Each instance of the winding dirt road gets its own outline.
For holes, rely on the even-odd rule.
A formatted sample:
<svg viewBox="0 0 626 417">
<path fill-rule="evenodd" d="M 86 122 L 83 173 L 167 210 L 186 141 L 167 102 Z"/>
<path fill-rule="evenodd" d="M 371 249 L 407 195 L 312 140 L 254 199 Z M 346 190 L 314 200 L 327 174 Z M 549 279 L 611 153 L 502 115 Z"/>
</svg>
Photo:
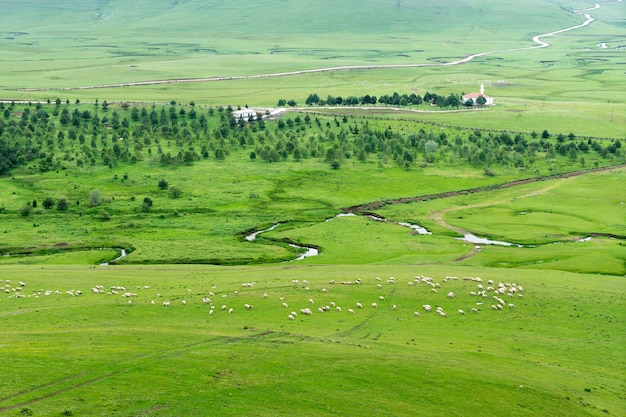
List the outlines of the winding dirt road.
<svg viewBox="0 0 626 417">
<path fill-rule="evenodd" d="M 590 25 L 595 19 L 589 14 L 584 12 L 600 9 L 602 5 L 620 3 L 625 0 L 617 0 L 610 2 L 598 3 L 591 8 L 573 11 L 573 13 L 583 15 L 586 20 L 580 24 L 555 31 L 538 35 L 531 39 L 538 45 L 517 48 L 482 52 L 470 55 L 464 58 L 449 62 L 441 63 L 388 64 L 374 65 L 361 65 L 329 67 L 295 71 L 241 76 L 224 76 L 204 78 L 181 78 L 133 82 L 58 88 L 30 88 L 12 89 L 16 91 L 30 92 L 37 91 L 57 91 L 114 88 L 136 86 L 145 86 L 182 83 L 201 83 L 221 81 L 284 77 L 298 75 L 317 73 L 343 71 L 368 70 L 402 68 L 432 67 L 441 66 L 453 66 L 467 63 L 478 57 L 499 53 L 503 53 L 537 49 L 549 47 L 550 43 L 546 42 L 542 38 L 553 36 Z"/>
</svg>

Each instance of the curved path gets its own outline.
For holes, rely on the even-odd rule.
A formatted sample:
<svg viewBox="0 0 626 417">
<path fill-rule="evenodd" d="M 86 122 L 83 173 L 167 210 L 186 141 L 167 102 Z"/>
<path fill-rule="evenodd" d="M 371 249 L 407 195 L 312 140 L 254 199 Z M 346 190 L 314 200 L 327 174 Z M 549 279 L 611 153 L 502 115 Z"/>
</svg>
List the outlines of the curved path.
<svg viewBox="0 0 626 417">
<path fill-rule="evenodd" d="M 592 8 L 572 11 L 573 13 L 582 14 L 586 19 L 583 23 L 548 33 L 537 35 L 532 40 L 538 45 L 517 48 L 482 52 L 470 55 L 461 59 L 444 63 L 387 64 L 375 65 L 352 65 L 273 73 L 242 76 L 227 76 L 203 78 L 183 78 L 107 84 L 88 86 L 57 88 L 24 88 L 13 90 L 26 92 L 41 91 L 54 91 L 77 90 L 141 86 L 182 83 L 198 83 L 222 81 L 282 77 L 297 75 L 316 73 L 342 71 L 386 69 L 446 66 L 452 66 L 467 63 L 478 57 L 494 54 L 544 48 L 549 47 L 551 44 L 541 39 L 587 26 L 596 20 L 591 15 L 583 12 L 599 9 L 602 4 L 620 3 L 625 0 L 616 0 L 611 2 L 598 3 Z"/>
</svg>

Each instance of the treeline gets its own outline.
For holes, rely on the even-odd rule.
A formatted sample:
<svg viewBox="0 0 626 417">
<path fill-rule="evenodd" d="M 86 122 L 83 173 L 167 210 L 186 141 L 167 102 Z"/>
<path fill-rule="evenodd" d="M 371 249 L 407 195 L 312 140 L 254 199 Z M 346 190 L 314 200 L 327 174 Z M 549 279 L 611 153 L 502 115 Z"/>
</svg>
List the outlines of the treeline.
<svg viewBox="0 0 626 417">
<path fill-rule="evenodd" d="M 5 174 L 19 165 L 38 172 L 87 167 L 99 164 L 112 167 L 122 163 L 139 163 L 144 160 L 165 165 L 190 165 L 201 160 L 226 160 L 232 152 L 246 151 L 250 160 L 271 163 L 317 159 L 339 169 L 346 161 L 363 162 L 394 163 L 407 168 L 423 164 L 466 164 L 491 170 L 496 167 L 533 168 L 540 159 L 547 164 L 595 163 L 625 159 L 620 140 L 578 139 L 573 133 L 552 135 L 546 131 L 531 134 L 460 129 L 448 129 L 416 123 L 414 129 L 398 130 L 391 125 L 372 127 L 369 120 L 349 117 L 327 117 L 304 113 L 289 114 L 275 121 L 266 121 L 261 118 L 235 119 L 232 107 L 198 108 L 192 104 L 181 105 L 174 102 L 169 105 L 156 106 L 100 105 L 56 104 L 19 107 L 1 104 L 0 131 L 0 174 Z"/>
<path fill-rule="evenodd" d="M 338 96 L 336 97 L 329 95 L 324 100 L 315 93 L 310 94 L 304 103 L 308 106 L 343 106 L 374 105 L 378 104 L 403 107 L 414 105 L 419 105 L 425 103 L 439 107 L 459 107 L 463 104 L 461 98 L 458 94 L 450 94 L 446 96 L 428 92 L 421 96 L 413 93 L 409 94 L 401 94 L 394 92 L 393 94 L 385 95 L 378 97 L 367 94 L 360 97 L 352 96 L 344 97 Z"/>
</svg>

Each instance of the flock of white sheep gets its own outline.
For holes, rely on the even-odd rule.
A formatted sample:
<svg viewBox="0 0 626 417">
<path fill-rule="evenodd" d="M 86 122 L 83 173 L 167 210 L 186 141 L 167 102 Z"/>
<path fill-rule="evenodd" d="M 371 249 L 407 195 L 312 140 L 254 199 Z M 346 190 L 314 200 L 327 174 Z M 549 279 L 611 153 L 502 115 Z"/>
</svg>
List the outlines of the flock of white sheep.
<svg viewBox="0 0 626 417">
<path fill-rule="evenodd" d="M 421 313 L 433 313 L 443 318 L 449 317 L 443 305 L 453 304 L 458 315 L 464 316 L 466 312 L 477 314 L 482 311 L 511 309 L 515 308 L 514 298 L 520 299 L 524 297 L 524 288 L 519 284 L 507 282 L 496 282 L 490 279 L 485 282 L 479 277 L 464 277 L 471 285 L 450 284 L 460 278 L 453 276 L 448 276 L 439 281 L 427 276 L 416 276 L 406 282 L 408 294 L 404 290 L 401 296 L 396 296 L 397 285 L 401 285 L 394 276 L 384 280 L 377 276 L 371 280 L 358 278 L 350 281 L 329 280 L 327 285 L 312 285 L 306 280 L 293 279 L 290 283 L 277 287 L 273 296 L 267 292 L 260 293 L 254 289 L 256 282 L 245 282 L 241 284 L 241 290 L 217 293 L 216 285 L 205 295 L 196 301 L 189 288 L 185 297 L 176 297 L 176 302 L 152 291 L 149 285 L 137 286 L 132 292 L 123 286 L 114 285 L 106 288 L 102 285 L 96 285 L 89 290 L 93 294 L 121 297 L 130 305 L 134 305 L 132 299 L 139 298 L 143 302 L 148 298 L 150 304 L 171 307 L 175 305 L 185 306 L 189 303 L 200 302 L 208 307 L 208 315 L 212 316 L 218 311 L 232 314 L 238 309 L 253 311 L 254 296 L 269 301 L 276 300 L 275 308 L 288 310 L 285 316 L 288 320 L 294 321 L 299 317 L 333 312 L 338 313 L 357 314 L 365 309 L 387 309 L 396 313 L 395 317 L 399 320 L 403 320 L 403 316 L 421 317 Z M 27 295 L 25 289 L 27 283 L 20 281 L 18 285 L 12 286 L 10 280 L 0 281 L 0 285 L 4 284 L 5 293 L 10 294 L 9 298 L 44 297 L 53 295 L 82 296 L 84 292 L 74 289 L 63 291 L 42 289 L 33 291 Z M 361 294 L 363 299 L 343 305 L 333 300 L 353 299 Z M 431 301 L 425 304 L 418 303 L 426 298 Z M 268 308 L 269 303 L 262 303 L 263 308 Z M 462 303 L 456 295 L 463 295 Z M 455 291 L 449 290 L 445 286 L 452 286 Z M 400 305 L 390 302 L 395 298 Z M 285 286 L 289 290 L 285 294 Z M 464 308 L 458 308 L 461 303 Z M 357 290 L 362 287 L 365 291 Z"/>
</svg>

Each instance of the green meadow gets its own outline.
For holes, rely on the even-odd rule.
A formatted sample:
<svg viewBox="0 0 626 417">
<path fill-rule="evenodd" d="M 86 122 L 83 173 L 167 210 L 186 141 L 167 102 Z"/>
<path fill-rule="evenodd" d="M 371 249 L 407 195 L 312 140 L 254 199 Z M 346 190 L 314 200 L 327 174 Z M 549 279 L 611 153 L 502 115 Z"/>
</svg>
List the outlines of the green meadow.
<svg viewBox="0 0 626 417">
<path fill-rule="evenodd" d="M 331 416 L 495 416 L 620 416 L 625 414 L 626 322 L 626 106 L 623 99 L 624 2 L 604 3 L 597 9 L 585 1 L 533 0 L 527 2 L 378 0 L 330 2 L 251 1 L 240 5 L 213 1 L 86 1 L 0 3 L 0 339 L 0 416 Z M 482 82 L 497 106 L 473 109 L 430 105 L 306 106 L 309 94 L 347 98 L 398 94 L 453 96 L 477 90 Z M 262 114 L 282 100 L 297 102 L 277 117 L 260 120 L 234 118 L 232 112 L 249 106 Z M 549 48 L 532 49 L 534 36 L 582 24 L 584 12 L 596 19 L 587 26 L 544 38 Z M 303 73 L 272 77 L 256 76 L 344 66 L 366 66 L 372 68 Z M 492 52 L 461 65 L 443 65 L 479 52 Z M 207 80 L 132 85 L 136 82 L 216 78 Z M 489 240 L 475 244 L 464 235 Z"/>
</svg>

